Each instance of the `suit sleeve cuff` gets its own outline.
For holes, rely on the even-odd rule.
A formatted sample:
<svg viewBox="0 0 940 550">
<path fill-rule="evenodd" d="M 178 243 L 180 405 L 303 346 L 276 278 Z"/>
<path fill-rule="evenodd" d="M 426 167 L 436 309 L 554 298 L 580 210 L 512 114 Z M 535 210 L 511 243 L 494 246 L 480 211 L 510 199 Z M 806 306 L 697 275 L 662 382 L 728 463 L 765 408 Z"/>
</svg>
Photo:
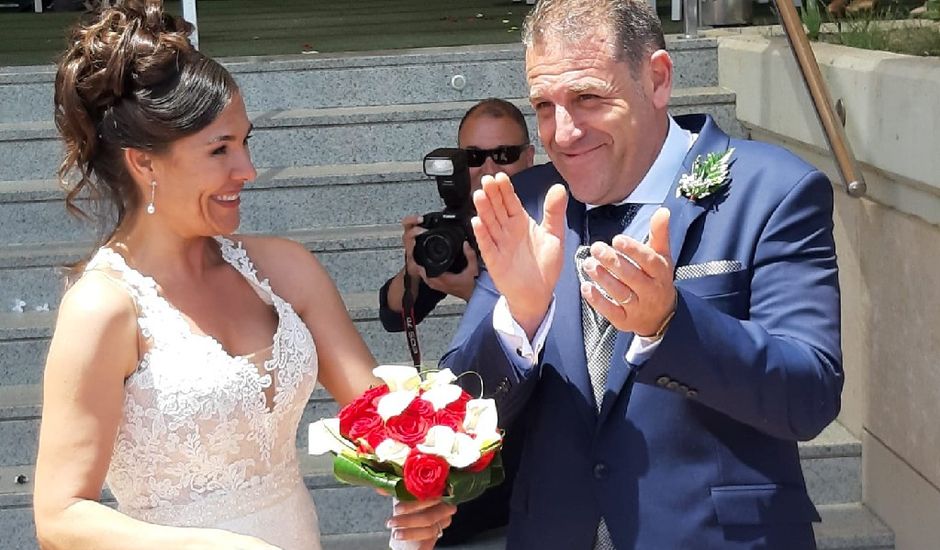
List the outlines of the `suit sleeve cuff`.
<svg viewBox="0 0 940 550">
<path fill-rule="evenodd" d="M 520 358 L 518 362 L 523 367 L 530 368 L 538 363 L 538 358 L 542 350 L 554 317 L 555 305 L 554 296 L 546 314 L 537 330 L 532 342 L 529 341 L 524 330 L 512 317 L 505 297 L 500 296 L 494 308 L 493 315 L 493 327 L 497 334 L 504 350 L 508 355 Z"/>
<path fill-rule="evenodd" d="M 650 338 L 637 335 L 633 338 L 629 347 L 625 355 L 625 360 L 632 365 L 639 366 L 649 359 L 659 346 L 663 338 Z"/>
</svg>

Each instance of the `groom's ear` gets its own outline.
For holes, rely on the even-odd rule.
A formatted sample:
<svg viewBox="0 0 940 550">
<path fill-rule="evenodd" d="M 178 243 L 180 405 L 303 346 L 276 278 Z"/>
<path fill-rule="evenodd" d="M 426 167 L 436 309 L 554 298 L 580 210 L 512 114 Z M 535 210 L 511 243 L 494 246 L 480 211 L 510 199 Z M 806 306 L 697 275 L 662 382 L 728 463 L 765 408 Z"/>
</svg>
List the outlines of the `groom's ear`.
<svg viewBox="0 0 940 550">
<path fill-rule="evenodd" d="M 665 110 L 668 106 L 671 95 L 672 85 L 673 63 L 668 53 L 664 50 L 657 50 L 651 54 L 649 61 L 648 72 L 652 87 L 651 103 L 658 110 Z"/>
</svg>

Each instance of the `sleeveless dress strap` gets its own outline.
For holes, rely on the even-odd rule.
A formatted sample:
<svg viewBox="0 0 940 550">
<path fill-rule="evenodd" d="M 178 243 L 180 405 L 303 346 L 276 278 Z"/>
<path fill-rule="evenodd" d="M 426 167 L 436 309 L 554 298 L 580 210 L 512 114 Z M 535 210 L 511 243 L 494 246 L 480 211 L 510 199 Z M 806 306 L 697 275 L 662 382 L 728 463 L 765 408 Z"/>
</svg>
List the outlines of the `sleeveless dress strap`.
<svg viewBox="0 0 940 550">
<path fill-rule="evenodd" d="M 143 275 L 129 266 L 121 255 L 109 247 L 101 247 L 86 265 L 84 272 L 97 271 L 104 273 L 121 284 L 129 292 L 139 308 L 143 309 L 154 298 L 158 296 L 156 284 L 154 280 Z"/>
<path fill-rule="evenodd" d="M 256 267 L 248 255 L 242 241 L 236 241 L 224 236 L 216 236 L 215 240 L 219 243 L 222 256 L 224 260 L 235 268 L 251 285 L 262 300 L 269 304 L 276 304 L 280 299 L 271 288 L 269 278 L 260 279 Z"/>
</svg>

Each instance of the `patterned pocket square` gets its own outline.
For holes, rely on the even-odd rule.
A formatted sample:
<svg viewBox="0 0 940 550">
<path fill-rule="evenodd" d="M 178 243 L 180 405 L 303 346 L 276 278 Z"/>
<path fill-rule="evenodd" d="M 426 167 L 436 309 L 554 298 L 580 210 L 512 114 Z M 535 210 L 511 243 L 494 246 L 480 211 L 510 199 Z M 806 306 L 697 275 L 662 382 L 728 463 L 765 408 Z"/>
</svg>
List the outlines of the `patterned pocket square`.
<svg viewBox="0 0 940 550">
<path fill-rule="evenodd" d="M 718 275 L 732 273 L 745 269 L 740 261 L 732 260 L 718 260 L 695 264 L 690 264 L 676 268 L 675 281 L 685 280 L 713 275 Z"/>
</svg>

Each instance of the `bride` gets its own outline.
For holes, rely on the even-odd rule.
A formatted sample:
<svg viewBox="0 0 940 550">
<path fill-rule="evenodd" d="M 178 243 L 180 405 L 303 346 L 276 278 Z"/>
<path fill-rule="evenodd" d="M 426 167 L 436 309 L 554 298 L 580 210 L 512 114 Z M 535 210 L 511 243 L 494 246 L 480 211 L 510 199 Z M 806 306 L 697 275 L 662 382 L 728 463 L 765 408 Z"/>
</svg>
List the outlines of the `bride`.
<svg viewBox="0 0 940 550">
<path fill-rule="evenodd" d="M 118 223 L 91 258 L 75 271 L 76 279 L 62 300 L 45 370 L 43 410 L 34 500 L 37 536 L 43 549 L 108 549 L 155 548 L 312 550 L 320 547 L 316 512 L 299 471 L 294 438 L 305 405 L 318 380 L 343 405 L 376 382 L 370 371 L 376 363 L 353 326 L 334 284 L 319 263 L 301 245 L 282 239 L 231 235 L 239 225 L 239 193 L 256 175 L 248 150 L 251 127 L 237 84 L 223 67 L 192 48 L 187 39 L 191 26 L 163 12 L 158 1 L 129 1 L 76 28 L 58 68 L 55 87 L 56 123 L 67 148 L 59 176 L 79 175 L 66 202 L 75 210 L 78 195 L 101 196 Z M 424 541 L 422 548 L 431 548 L 455 509 L 441 502 L 401 503 L 390 523 L 395 538 Z M 117 511 L 97 502 L 105 481 L 118 501 Z"/>
</svg>

